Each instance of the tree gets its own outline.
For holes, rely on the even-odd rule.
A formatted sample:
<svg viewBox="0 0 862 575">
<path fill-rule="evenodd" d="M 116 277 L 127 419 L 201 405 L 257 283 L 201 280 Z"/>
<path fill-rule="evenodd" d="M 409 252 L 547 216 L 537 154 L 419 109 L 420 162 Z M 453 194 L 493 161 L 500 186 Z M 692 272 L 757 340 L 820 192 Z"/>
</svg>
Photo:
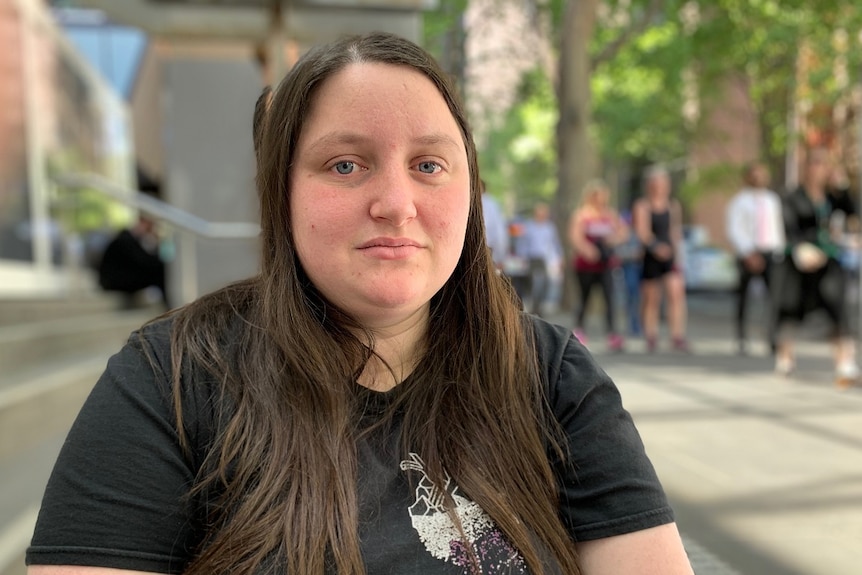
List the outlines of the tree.
<svg viewBox="0 0 862 575">
<path fill-rule="evenodd" d="M 816 2 L 801 0 L 763 0 L 756 2 L 740 0 L 718 0 L 704 5 L 701 22 L 694 35 L 693 57 L 698 63 L 698 72 L 707 84 L 728 73 L 743 72 L 748 82 L 750 96 L 758 112 L 763 155 L 771 166 L 779 188 L 784 184 L 786 158 L 807 135 L 794 133 L 791 119 L 797 110 L 806 114 L 808 124 L 821 132 L 833 132 L 840 129 L 841 117 L 832 113 L 837 106 L 847 109 L 853 87 L 847 75 L 850 70 L 858 70 L 862 64 L 862 53 L 849 47 L 849 38 L 856 38 L 862 28 L 862 14 L 855 0 L 823 0 Z"/>
<path fill-rule="evenodd" d="M 655 23 L 660 12 L 665 5 L 665 0 L 645 0 L 641 2 L 621 0 L 603 3 L 598 0 L 565 0 L 557 10 L 559 38 L 558 72 L 559 76 L 557 93 L 560 111 L 557 138 L 559 172 L 557 192 L 554 203 L 558 227 L 564 233 L 568 216 L 586 182 L 598 173 L 598 156 L 595 142 L 591 141 L 592 109 L 592 74 L 598 66 L 613 59 L 627 44 Z M 610 14 L 631 15 L 627 18 L 620 18 L 621 24 L 597 46 L 596 40 L 596 24 L 600 5 Z"/>
<path fill-rule="evenodd" d="M 480 142 L 481 152 L 479 157 L 482 176 L 486 181 L 490 192 L 509 200 L 510 207 L 516 212 L 531 208 L 537 201 L 549 202 L 556 191 L 556 157 L 554 145 L 554 133 L 557 120 L 557 108 L 552 86 L 543 69 L 539 67 L 527 73 L 522 79 L 515 104 L 507 113 L 498 127 L 494 129 Z"/>
</svg>

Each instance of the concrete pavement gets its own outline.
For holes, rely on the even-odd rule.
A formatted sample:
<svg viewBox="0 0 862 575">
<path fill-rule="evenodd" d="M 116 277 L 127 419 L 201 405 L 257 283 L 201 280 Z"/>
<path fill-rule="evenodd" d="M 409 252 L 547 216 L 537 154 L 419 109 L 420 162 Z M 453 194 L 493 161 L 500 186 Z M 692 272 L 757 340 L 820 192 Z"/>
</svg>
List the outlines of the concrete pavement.
<svg viewBox="0 0 862 575">
<path fill-rule="evenodd" d="M 794 575 L 854 575 L 862 573 L 862 387 L 840 392 L 832 384 L 831 352 L 818 328 L 800 333 L 797 373 L 788 378 L 775 375 L 764 344 L 752 345 L 753 356 L 736 356 L 730 320 L 731 299 L 727 296 L 693 297 L 691 301 L 690 333 L 695 354 L 687 355 L 661 350 L 655 354 L 646 354 L 642 340 L 627 341 L 627 353 L 609 354 L 601 340 L 590 346 L 600 363 L 619 385 L 627 409 L 631 412 L 671 500 L 697 574 Z M 563 325 L 571 325 L 571 319 L 561 316 L 553 318 Z"/>
</svg>

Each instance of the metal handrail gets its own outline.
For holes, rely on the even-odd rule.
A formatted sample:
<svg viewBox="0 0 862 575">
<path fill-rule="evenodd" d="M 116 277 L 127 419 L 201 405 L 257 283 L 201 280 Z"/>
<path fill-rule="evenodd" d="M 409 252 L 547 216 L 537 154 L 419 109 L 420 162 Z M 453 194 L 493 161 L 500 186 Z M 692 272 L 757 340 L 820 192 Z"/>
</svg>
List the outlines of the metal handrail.
<svg viewBox="0 0 862 575">
<path fill-rule="evenodd" d="M 159 220 L 200 237 L 214 239 L 242 239 L 259 237 L 260 227 L 257 223 L 247 222 L 211 222 L 137 190 L 126 189 L 101 176 L 94 174 L 67 173 L 51 177 L 56 184 L 63 187 L 94 190 L 116 201 L 137 209 Z"/>
<path fill-rule="evenodd" d="M 92 190 L 118 202 L 136 209 L 174 228 L 176 245 L 175 255 L 180 263 L 175 269 L 174 278 L 168 288 L 171 293 L 171 299 L 178 304 L 188 303 L 200 296 L 198 272 L 197 238 L 242 240 L 257 239 L 260 234 L 260 224 L 248 222 L 211 222 L 177 207 L 139 191 L 125 188 L 101 176 L 90 173 L 66 173 L 51 178 L 55 185 L 66 188 Z"/>
</svg>

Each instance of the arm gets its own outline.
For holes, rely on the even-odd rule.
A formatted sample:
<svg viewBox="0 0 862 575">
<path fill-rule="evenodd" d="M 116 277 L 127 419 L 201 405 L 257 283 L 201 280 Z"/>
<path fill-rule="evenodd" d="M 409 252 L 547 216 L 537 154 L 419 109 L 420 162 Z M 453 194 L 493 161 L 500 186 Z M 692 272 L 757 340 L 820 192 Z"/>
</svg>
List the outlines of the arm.
<svg viewBox="0 0 862 575">
<path fill-rule="evenodd" d="M 623 244 L 628 241 L 630 234 L 629 226 L 625 223 L 616 210 L 611 210 L 614 223 L 614 232 L 611 240 L 614 246 L 617 246 Z"/>
<path fill-rule="evenodd" d="M 674 199 L 671 202 L 670 208 L 671 212 L 671 224 L 670 235 L 674 250 L 678 253 L 683 244 L 683 219 L 682 210 L 680 202 Z"/>
<path fill-rule="evenodd" d="M 46 574 L 91 573 L 80 569 L 103 568 L 126 569 L 130 572 L 179 573 L 192 557 L 202 535 L 196 514 L 200 508 L 201 497 L 186 497 L 197 473 L 196 451 L 188 458 L 180 447 L 171 402 L 169 338 L 169 322 L 163 321 L 143 330 L 156 365 L 150 363 L 141 337 L 133 335 L 126 346 L 108 362 L 108 366 L 88 397 L 68 435 L 47 485 L 27 559 L 32 572 Z M 184 422 L 193 451 L 202 439 L 197 397 L 206 397 L 208 387 L 199 379 L 184 392 Z"/>
<path fill-rule="evenodd" d="M 694 575 L 681 541 L 676 525 L 672 523 L 635 532 L 582 543 L 577 546 L 582 575 Z"/>
<path fill-rule="evenodd" d="M 576 544 L 580 557 L 579 562 L 585 575 L 677 574 L 690 575 L 670 507 L 629 414 L 623 408 L 619 391 L 608 376 L 585 350 L 572 339 L 566 340 L 561 327 L 556 337 L 547 333 L 553 328 L 537 324 L 537 346 L 540 351 L 540 363 L 547 368 L 545 379 L 549 382 L 548 399 L 555 418 L 564 431 L 570 455 L 564 461 L 554 458 L 552 462 L 560 482 L 560 517 Z"/>
<path fill-rule="evenodd" d="M 635 202 L 633 209 L 633 221 L 635 232 L 643 245 L 647 246 L 651 244 L 655 238 L 652 232 L 650 222 L 648 207 L 647 203 L 642 199 Z"/>
<path fill-rule="evenodd" d="M 785 231 L 785 240 L 788 247 L 792 248 L 799 243 L 806 241 L 806 239 L 801 228 L 798 207 L 799 198 L 797 198 L 798 192 L 790 192 L 784 199 L 782 203 L 782 214 L 783 228 Z"/>
<path fill-rule="evenodd" d="M 777 193 L 773 193 L 772 197 L 773 207 L 773 223 L 776 234 L 779 240 L 779 245 L 781 249 L 786 245 L 787 241 L 785 229 L 782 198 Z"/>
<path fill-rule="evenodd" d="M 726 213 L 726 232 L 728 239 L 737 255 L 744 257 L 753 250 L 753 241 L 746 229 L 747 219 L 745 214 L 741 212 L 740 207 L 743 197 L 740 195 L 736 195 L 729 204 Z M 780 227 L 783 231 L 783 223 L 777 223 Z M 780 217 L 780 210 L 777 211 Z"/>
</svg>

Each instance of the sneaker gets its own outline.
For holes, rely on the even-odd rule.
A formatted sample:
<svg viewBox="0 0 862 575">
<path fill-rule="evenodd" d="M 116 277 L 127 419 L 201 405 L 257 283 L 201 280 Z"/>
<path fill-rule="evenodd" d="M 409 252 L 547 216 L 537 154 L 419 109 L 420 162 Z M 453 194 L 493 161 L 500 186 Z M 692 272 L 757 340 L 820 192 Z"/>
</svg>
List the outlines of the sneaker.
<svg viewBox="0 0 862 575">
<path fill-rule="evenodd" d="M 614 333 L 608 336 L 608 342 L 607 344 L 610 351 L 615 352 L 619 352 L 623 351 L 623 345 L 624 341 L 622 336 L 618 334 Z"/>
<path fill-rule="evenodd" d="M 685 338 L 674 338 L 672 342 L 672 348 L 676 351 L 683 353 L 691 353 L 692 351 L 690 346 L 688 342 Z"/>
<path fill-rule="evenodd" d="M 775 371 L 778 375 L 781 375 L 787 377 L 792 373 L 795 368 L 795 362 L 792 357 L 782 356 L 776 356 Z"/>
<path fill-rule="evenodd" d="M 586 348 L 588 341 L 586 335 L 582 329 L 577 328 L 573 330 L 574 337 Z"/>
<path fill-rule="evenodd" d="M 836 386 L 842 389 L 847 389 L 858 383 L 860 376 L 860 369 L 853 361 L 843 363 L 836 368 Z"/>
<path fill-rule="evenodd" d="M 655 353 L 657 346 L 657 336 L 646 336 L 646 347 L 647 353 Z"/>
</svg>

